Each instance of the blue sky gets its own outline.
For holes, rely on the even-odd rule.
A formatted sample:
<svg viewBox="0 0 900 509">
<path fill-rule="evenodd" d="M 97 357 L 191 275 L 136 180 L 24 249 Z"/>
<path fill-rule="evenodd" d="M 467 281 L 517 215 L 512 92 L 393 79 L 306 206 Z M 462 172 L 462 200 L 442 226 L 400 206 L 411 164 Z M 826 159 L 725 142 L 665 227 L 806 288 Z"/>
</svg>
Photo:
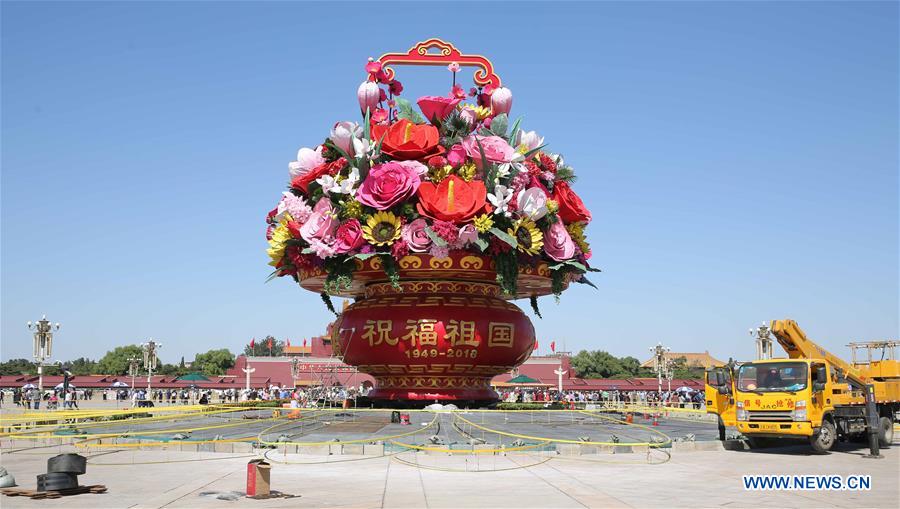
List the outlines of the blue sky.
<svg viewBox="0 0 900 509">
<path fill-rule="evenodd" d="M 287 165 L 299 147 L 319 144 L 335 121 L 358 118 L 355 92 L 367 57 L 405 49 L 433 35 L 451 41 L 464 52 L 487 54 L 514 95 L 513 116 L 524 115 L 523 127 L 538 131 L 579 173 L 576 189 L 595 215 L 589 230 L 596 265 L 605 271 L 593 277 L 600 290 L 581 286 L 564 293 L 560 306 L 542 298 L 543 320 L 534 319 L 540 342 L 645 357 L 658 340 L 678 351 L 708 351 L 720 358 L 750 358 L 754 346 L 746 330 L 764 320 L 791 317 L 829 349 L 844 355 L 847 341 L 898 337 L 898 3 L 656 3 L 400 4 L 184 3 L 2 3 L 2 359 L 30 355 L 30 337 L 24 323 L 45 314 L 64 325 L 57 337 L 55 358 L 98 357 L 113 346 L 157 338 L 166 363 L 217 346 L 237 351 L 251 338 L 270 334 L 297 339 L 320 333 L 330 317 L 316 296 L 283 279 L 264 284 L 268 272 L 263 220 L 287 182 Z M 407 99 L 446 93 L 448 77 L 437 70 L 399 68 Z"/>
</svg>

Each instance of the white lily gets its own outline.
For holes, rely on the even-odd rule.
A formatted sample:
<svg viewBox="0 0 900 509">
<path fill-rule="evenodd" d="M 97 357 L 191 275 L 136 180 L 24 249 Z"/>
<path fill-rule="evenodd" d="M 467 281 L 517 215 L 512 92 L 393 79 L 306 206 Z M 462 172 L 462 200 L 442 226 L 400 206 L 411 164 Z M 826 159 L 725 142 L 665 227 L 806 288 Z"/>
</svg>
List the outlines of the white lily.
<svg viewBox="0 0 900 509">
<path fill-rule="evenodd" d="M 353 167 L 347 177 L 339 181 L 334 177 L 326 174 L 315 181 L 320 184 L 325 195 L 336 194 L 347 194 L 354 197 L 356 190 L 356 186 L 360 180 L 359 170 Z"/>
<path fill-rule="evenodd" d="M 508 205 L 512 198 L 513 190 L 501 185 L 496 185 L 493 193 L 488 193 L 487 198 L 494 207 L 495 208 L 494 213 L 499 215 L 501 214 L 507 217 L 511 215 L 508 209 Z"/>
</svg>

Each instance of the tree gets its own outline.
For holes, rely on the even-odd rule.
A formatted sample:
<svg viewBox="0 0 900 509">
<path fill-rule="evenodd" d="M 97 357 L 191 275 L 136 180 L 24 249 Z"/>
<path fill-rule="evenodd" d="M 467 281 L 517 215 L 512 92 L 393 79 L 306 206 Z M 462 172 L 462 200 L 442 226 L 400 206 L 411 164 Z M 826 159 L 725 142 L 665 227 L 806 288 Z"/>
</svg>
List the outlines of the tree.
<svg viewBox="0 0 900 509">
<path fill-rule="evenodd" d="M 70 365 L 70 372 L 74 375 L 89 375 L 97 373 L 97 362 L 86 358 L 82 357 L 66 363 Z"/>
<path fill-rule="evenodd" d="M 674 359 L 672 368 L 673 370 L 673 377 L 678 379 L 699 378 L 703 379 L 705 369 L 701 366 L 692 366 L 688 365 L 686 357 L 682 356 Z"/>
<path fill-rule="evenodd" d="M 218 349 L 216 350 L 211 350 L 205 353 L 197 354 L 194 361 L 191 366 L 191 371 L 200 372 L 207 375 L 224 375 L 228 369 L 234 366 L 235 362 L 235 356 L 227 349 Z"/>
<path fill-rule="evenodd" d="M 579 377 L 586 378 L 629 378 L 643 375 L 638 359 L 631 357 L 618 358 L 605 351 L 589 351 L 583 350 L 571 358 L 571 365 Z"/>
<path fill-rule="evenodd" d="M 285 343 L 269 335 L 265 338 L 261 340 L 254 340 L 254 345 L 252 349 L 249 343 L 244 347 L 244 354 L 250 356 L 278 356 L 282 355 L 284 349 Z M 269 341 L 271 341 L 272 345 L 271 351 L 269 345 Z"/>
<path fill-rule="evenodd" d="M 130 357 L 137 357 L 143 360 L 143 352 L 140 346 L 136 345 L 117 346 L 114 350 L 109 351 L 101 358 L 97 364 L 97 369 L 100 373 L 110 375 L 124 375 L 128 374 Z"/>
<path fill-rule="evenodd" d="M 20 358 L 18 359 L 13 359 L 0 363 L 0 375 L 28 375 L 36 373 L 36 367 L 34 363 L 26 359 Z"/>
</svg>

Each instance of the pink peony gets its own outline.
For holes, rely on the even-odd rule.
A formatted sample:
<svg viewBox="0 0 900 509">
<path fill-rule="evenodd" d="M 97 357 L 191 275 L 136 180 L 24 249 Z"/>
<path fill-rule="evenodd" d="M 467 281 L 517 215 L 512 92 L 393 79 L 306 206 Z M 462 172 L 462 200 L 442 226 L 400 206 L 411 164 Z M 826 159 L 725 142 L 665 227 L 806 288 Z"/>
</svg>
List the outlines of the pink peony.
<svg viewBox="0 0 900 509">
<path fill-rule="evenodd" d="M 436 258 L 441 259 L 449 257 L 449 247 L 445 246 L 432 245 L 429 254 Z"/>
<path fill-rule="evenodd" d="M 361 225 L 358 219 L 353 218 L 341 224 L 336 230 L 334 248 L 336 253 L 345 254 L 353 251 L 359 248 L 364 242 Z"/>
<path fill-rule="evenodd" d="M 447 154 L 447 160 L 449 164 L 456 168 L 464 164 L 466 160 L 466 150 L 461 144 L 457 144 L 452 146 Z"/>
<path fill-rule="evenodd" d="M 416 166 L 391 161 L 373 167 L 366 178 L 358 188 L 356 198 L 361 203 L 379 210 L 386 210 L 400 203 L 414 195 L 419 188 L 420 177 Z M 425 167 L 420 163 L 416 163 L 420 166 Z"/>
<path fill-rule="evenodd" d="M 414 171 L 417 175 L 421 176 L 427 173 L 428 167 L 424 164 L 418 161 L 414 160 L 408 160 L 404 161 L 395 161 L 395 163 L 409 170 Z"/>
<path fill-rule="evenodd" d="M 427 120 L 433 124 L 438 123 L 449 115 L 462 99 L 456 98 L 433 96 L 423 96 L 418 99 L 417 103 Z"/>
<path fill-rule="evenodd" d="M 329 242 L 333 242 L 333 233 L 338 224 L 331 202 L 328 198 L 322 197 L 316 204 L 310 217 L 300 228 L 300 234 L 302 238 L 312 245 L 314 241 Z"/>
<path fill-rule="evenodd" d="M 551 258 L 558 261 L 568 260 L 574 256 L 576 247 L 562 221 L 555 221 L 544 234 L 544 252 Z"/>
<path fill-rule="evenodd" d="M 423 252 L 427 251 L 432 242 L 425 231 L 428 222 L 423 218 L 419 218 L 403 226 L 402 232 L 402 238 L 408 247 L 409 251 L 416 252 Z"/>
<path fill-rule="evenodd" d="M 326 162 L 322 154 L 322 146 L 318 146 L 315 150 L 303 147 L 299 150 L 297 156 L 297 160 L 289 163 L 289 171 L 291 178 L 304 175 L 310 171 Z"/>
<path fill-rule="evenodd" d="M 503 138 L 496 136 L 477 137 L 473 135 L 463 139 L 462 145 L 467 155 L 474 160 L 477 167 L 481 169 L 482 162 L 481 149 L 483 149 L 484 155 L 487 161 L 495 163 L 507 163 L 516 159 L 519 154 Z"/>
</svg>

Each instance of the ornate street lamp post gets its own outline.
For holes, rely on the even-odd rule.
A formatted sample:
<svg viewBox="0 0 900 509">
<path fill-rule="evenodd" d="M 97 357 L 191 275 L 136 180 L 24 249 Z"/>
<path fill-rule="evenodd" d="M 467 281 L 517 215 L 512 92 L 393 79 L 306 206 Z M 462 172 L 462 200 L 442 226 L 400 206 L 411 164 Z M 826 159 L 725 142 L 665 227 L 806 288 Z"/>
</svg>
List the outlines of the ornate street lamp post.
<svg viewBox="0 0 900 509">
<path fill-rule="evenodd" d="M 143 362 L 148 372 L 147 383 L 148 394 L 151 389 L 151 379 L 153 370 L 156 368 L 158 358 L 157 357 L 157 350 L 163 346 L 156 342 L 151 337 L 147 343 L 142 343 L 141 347 L 143 351 Z"/>
<path fill-rule="evenodd" d="M 33 355 L 37 368 L 39 378 L 38 383 L 38 389 L 42 394 L 43 388 L 43 368 L 45 363 L 52 355 L 52 349 L 53 331 L 60 328 L 60 323 L 52 324 L 44 314 L 40 320 L 33 323 L 31 321 L 27 322 L 27 328 L 33 332 Z"/>
<path fill-rule="evenodd" d="M 132 381 L 131 386 L 131 390 L 133 393 L 135 384 L 135 379 L 139 371 L 139 367 L 141 362 L 141 359 L 135 356 L 131 356 L 133 357 L 128 358 L 129 366 L 129 374 Z"/>
<path fill-rule="evenodd" d="M 298 357 L 292 357 L 291 362 L 292 387 L 296 389 L 296 381 L 299 377 L 300 373 L 300 362 Z"/>
<path fill-rule="evenodd" d="M 655 347 L 651 347 L 650 350 L 654 357 L 654 368 L 657 374 L 658 382 L 658 394 L 661 404 L 662 379 L 667 366 L 667 355 L 670 351 L 670 348 L 664 346 L 659 342 Z"/>
<path fill-rule="evenodd" d="M 772 358 L 772 354 L 773 342 L 769 327 L 764 321 L 763 324 L 755 329 L 749 329 L 749 334 L 752 336 L 756 335 L 757 359 L 763 360 Z"/>
</svg>

